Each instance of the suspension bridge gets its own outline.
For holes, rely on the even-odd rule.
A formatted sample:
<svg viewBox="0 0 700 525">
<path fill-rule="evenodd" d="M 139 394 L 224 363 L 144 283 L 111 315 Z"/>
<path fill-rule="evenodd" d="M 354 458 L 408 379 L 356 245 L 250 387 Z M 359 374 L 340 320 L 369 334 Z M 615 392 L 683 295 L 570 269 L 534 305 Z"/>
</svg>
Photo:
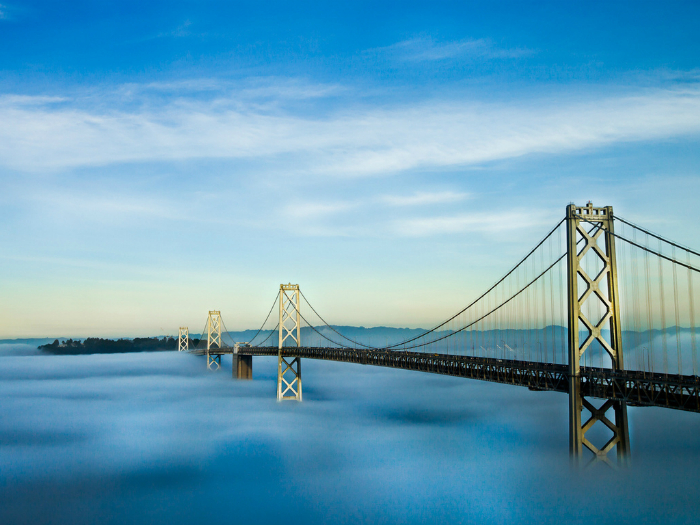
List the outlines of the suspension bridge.
<svg viewBox="0 0 700 525">
<path fill-rule="evenodd" d="M 412 337 L 378 346 L 344 334 L 342 329 L 326 322 L 295 284 L 281 284 L 266 319 L 248 342 L 235 342 L 224 324 L 220 311 L 210 311 L 199 339 L 191 339 L 188 328 L 180 328 L 179 350 L 205 356 L 208 369 L 221 369 L 221 355 L 232 354 L 234 378 L 251 379 L 253 356 L 276 356 L 278 361 L 277 400 L 302 400 L 301 359 L 318 359 L 427 372 L 527 387 L 532 390 L 561 392 L 569 395 L 569 451 L 577 463 L 586 449 L 593 453 L 592 460 L 617 465 L 626 463 L 630 448 L 626 406 L 652 406 L 700 413 L 700 382 L 697 359 L 694 276 L 700 272 L 700 253 L 614 215 L 611 207 L 594 207 L 590 202 L 585 206 L 568 205 L 565 217 L 506 274 L 472 302 L 441 323 Z M 587 438 L 595 425 L 607 427 L 608 439 L 596 444 Z M 608 455 L 615 448 L 615 459 Z"/>
</svg>

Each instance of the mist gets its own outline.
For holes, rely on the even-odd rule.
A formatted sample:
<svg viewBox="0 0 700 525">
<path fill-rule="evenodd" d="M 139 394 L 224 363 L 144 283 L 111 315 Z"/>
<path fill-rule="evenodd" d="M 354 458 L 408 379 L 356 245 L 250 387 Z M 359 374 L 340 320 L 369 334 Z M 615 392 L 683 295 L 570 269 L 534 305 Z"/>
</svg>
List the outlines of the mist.
<svg viewBox="0 0 700 525">
<path fill-rule="evenodd" d="M 302 360 L 304 403 L 276 402 L 276 358 L 254 357 L 254 381 L 232 380 L 230 358 L 224 357 L 222 372 L 207 372 L 204 358 L 173 352 L 76 356 L 10 355 L 3 349 L 0 362 L 0 523 L 277 523 L 288 520 L 304 523 L 425 523 L 429 522 L 538 523 L 605 523 L 658 522 L 695 523 L 700 506 L 694 490 L 700 480 L 700 418 L 695 414 L 657 408 L 629 407 L 632 466 L 617 472 L 602 464 L 572 471 L 568 461 L 567 395 L 422 373 L 350 364 Z"/>
</svg>

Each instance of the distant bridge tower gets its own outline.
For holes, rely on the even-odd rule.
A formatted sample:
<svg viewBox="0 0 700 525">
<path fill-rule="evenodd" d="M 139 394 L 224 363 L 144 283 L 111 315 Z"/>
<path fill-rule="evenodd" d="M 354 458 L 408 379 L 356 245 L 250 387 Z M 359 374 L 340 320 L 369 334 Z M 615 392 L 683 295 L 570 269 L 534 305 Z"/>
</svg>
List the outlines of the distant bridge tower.
<svg viewBox="0 0 700 525">
<path fill-rule="evenodd" d="M 623 370 L 623 353 L 621 335 L 620 313 L 612 207 L 595 208 L 590 202 L 585 207 L 569 205 L 566 212 L 567 232 L 569 384 L 570 453 L 575 462 L 579 463 L 584 445 L 595 455 L 593 461 L 601 460 L 610 463 L 607 453 L 616 447 L 618 463 L 623 464 L 629 454 L 629 438 L 626 402 L 607 399 L 598 409 L 582 395 L 592 385 L 581 365 L 581 359 L 591 344 L 599 344 L 611 358 L 613 370 Z M 585 438 L 587 431 L 597 422 L 604 423 L 613 435 L 600 449 Z M 602 318 L 590 320 L 585 313 L 593 314 L 592 305 L 599 300 L 602 307 Z M 588 267 L 593 267 L 592 276 L 587 274 L 582 263 L 586 257 L 596 259 L 588 262 Z M 591 413 L 590 417 L 582 426 L 581 415 L 584 407 Z M 614 423 L 605 415 L 612 407 L 614 414 Z M 609 329 L 609 343 L 602 333 Z M 589 334 L 580 341 L 580 331 Z M 599 239 L 604 241 L 604 246 L 599 245 Z M 583 287 L 579 291 L 579 280 Z"/>
<path fill-rule="evenodd" d="M 279 306 L 278 373 L 277 397 L 278 401 L 285 400 L 293 400 L 302 401 L 302 385 L 300 365 L 300 358 L 285 355 L 284 344 L 287 339 L 291 339 L 297 347 L 301 347 L 300 334 L 301 327 L 299 306 L 300 298 L 299 285 L 280 284 Z"/>
<path fill-rule="evenodd" d="M 188 327 L 179 327 L 178 346 L 178 351 L 188 351 L 189 341 L 189 336 Z"/>
<path fill-rule="evenodd" d="M 221 366 L 221 354 L 216 352 L 222 347 L 221 328 L 221 318 L 220 311 L 209 311 L 207 326 L 207 367 L 211 370 L 218 370 Z"/>
</svg>

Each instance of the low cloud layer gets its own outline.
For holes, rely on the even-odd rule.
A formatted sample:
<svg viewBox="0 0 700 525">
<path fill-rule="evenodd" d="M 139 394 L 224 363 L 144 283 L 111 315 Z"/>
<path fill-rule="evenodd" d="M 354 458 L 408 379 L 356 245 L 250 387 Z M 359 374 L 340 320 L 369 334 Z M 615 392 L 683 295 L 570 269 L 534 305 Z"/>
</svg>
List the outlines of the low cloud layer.
<svg viewBox="0 0 700 525">
<path fill-rule="evenodd" d="M 0 468 L 4 477 L 0 493 L 1 523 L 190 523 L 203 520 L 213 524 L 233 522 L 278 523 L 293 514 L 305 523 L 421 523 L 432 522 L 529 523 L 535 514 L 540 523 L 618 523 L 620 515 L 629 521 L 664 521 L 672 508 L 674 523 L 694 523 L 699 507 L 688 488 L 700 483 L 696 467 L 700 450 L 696 415 L 660 409 L 629 408 L 633 459 L 630 471 L 614 472 L 598 467 L 576 474 L 567 467 L 567 396 L 416 372 L 304 360 L 304 403 L 278 403 L 274 397 L 276 365 L 274 358 L 255 358 L 253 382 L 231 381 L 229 360 L 224 360 L 225 369 L 218 373 L 207 372 L 202 358 L 170 352 L 154 354 L 79 356 L 0 357 Z M 587 486 L 584 494 L 570 487 Z"/>
</svg>

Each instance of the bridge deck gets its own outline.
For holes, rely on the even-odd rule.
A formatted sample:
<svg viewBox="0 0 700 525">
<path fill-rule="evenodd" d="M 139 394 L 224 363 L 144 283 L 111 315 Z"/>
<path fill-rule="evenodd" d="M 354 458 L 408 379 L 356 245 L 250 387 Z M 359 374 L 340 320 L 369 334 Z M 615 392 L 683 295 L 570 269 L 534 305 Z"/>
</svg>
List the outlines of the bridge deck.
<svg viewBox="0 0 700 525">
<path fill-rule="evenodd" d="M 321 347 L 284 347 L 283 356 L 308 358 L 412 370 L 527 387 L 533 390 L 569 392 L 569 377 L 567 365 L 465 356 L 399 351 L 363 350 Z M 631 405 L 654 406 L 700 412 L 700 378 L 693 376 L 668 375 L 631 371 L 617 371 L 587 367 L 581 367 L 581 393 L 586 396 L 608 399 L 624 400 Z M 238 354 L 257 356 L 278 356 L 278 347 L 241 347 Z M 233 348 L 226 347 L 209 352 L 216 355 L 233 354 Z M 195 355 L 205 355 L 207 350 L 192 350 Z"/>
</svg>

